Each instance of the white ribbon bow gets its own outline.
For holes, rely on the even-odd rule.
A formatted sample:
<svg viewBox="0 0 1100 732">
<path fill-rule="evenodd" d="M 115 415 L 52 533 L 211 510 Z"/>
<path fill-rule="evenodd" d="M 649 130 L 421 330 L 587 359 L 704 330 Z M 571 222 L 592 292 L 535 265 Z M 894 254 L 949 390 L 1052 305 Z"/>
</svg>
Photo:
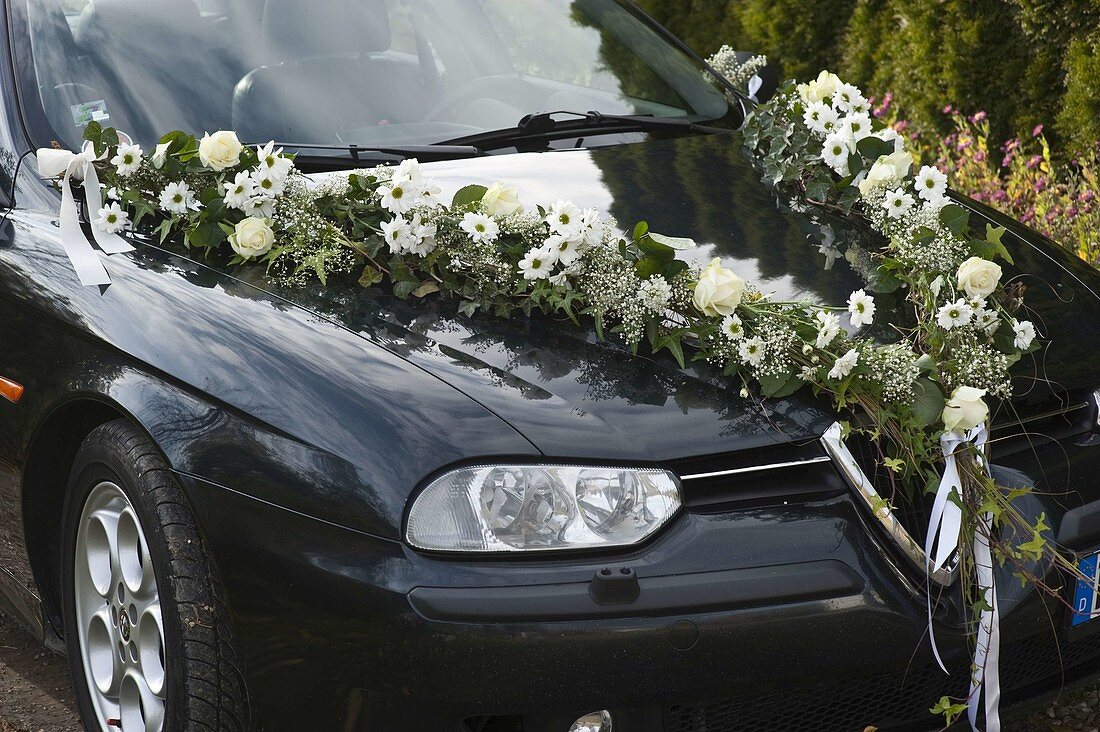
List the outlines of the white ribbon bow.
<svg viewBox="0 0 1100 732">
<path fill-rule="evenodd" d="M 992 514 L 987 512 L 979 516 L 979 525 L 975 533 L 973 548 L 979 592 L 983 593 L 988 608 L 981 611 L 968 698 L 968 718 L 972 729 L 976 731 L 981 697 L 984 691 L 985 732 L 999 732 L 999 618 L 989 538 L 993 522 Z M 925 545 L 929 574 L 940 570 L 957 550 L 962 526 L 962 508 L 948 497 L 954 491 L 962 498 L 961 480 L 955 455 L 956 450 L 965 444 L 972 444 L 985 472 L 989 472 L 983 449 L 988 439 L 988 431 L 984 424 L 970 430 L 963 435 L 955 432 L 945 433 L 941 438 L 941 448 L 945 458 L 945 469 L 933 503 Z M 933 653 L 941 669 L 947 670 L 940 656 L 933 632 L 930 594 L 928 604 L 928 626 Z"/>
<path fill-rule="evenodd" d="M 748 97 L 754 102 L 759 103 L 759 100 L 757 96 L 763 84 L 762 78 L 758 75 L 754 74 L 748 81 L 747 85 Z"/>
<path fill-rule="evenodd" d="M 110 277 L 82 229 L 70 180 L 82 180 L 85 193 L 85 205 L 89 220 L 97 215 L 102 207 L 100 184 L 94 166 L 96 159 L 92 143 L 86 142 L 80 153 L 43 147 L 37 151 L 37 161 L 40 175 L 45 178 L 54 179 L 64 175 L 62 186 L 62 199 L 59 218 L 62 245 L 74 268 L 83 286 L 110 284 Z M 105 254 L 112 254 L 133 251 L 133 247 L 116 234 L 103 231 L 93 224 L 92 231 L 94 241 Z"/>
</svg>

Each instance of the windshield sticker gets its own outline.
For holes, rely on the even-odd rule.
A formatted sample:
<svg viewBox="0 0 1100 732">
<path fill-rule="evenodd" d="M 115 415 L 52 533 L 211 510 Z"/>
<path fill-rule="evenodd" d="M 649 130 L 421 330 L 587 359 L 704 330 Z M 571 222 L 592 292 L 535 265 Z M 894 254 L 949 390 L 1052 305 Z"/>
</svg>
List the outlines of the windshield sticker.
<svg viewBox="0 0 1100 732">
<path fill-rule="evenodd" d="M 106 110 L 106 105 L 105 100 L 100 99 L 95 101 L 80 103 L 70 107 L 74 122 L 77 127 L 85 127 L 92 121 L 103 122 L 109 119 L 109 115 Z"/>
</svg>

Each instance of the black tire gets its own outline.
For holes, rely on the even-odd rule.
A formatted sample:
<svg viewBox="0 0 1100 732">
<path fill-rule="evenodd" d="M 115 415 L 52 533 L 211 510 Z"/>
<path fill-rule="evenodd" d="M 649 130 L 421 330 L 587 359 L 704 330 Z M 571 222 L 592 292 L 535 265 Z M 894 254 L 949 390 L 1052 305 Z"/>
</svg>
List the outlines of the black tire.
<svg viewBox="0 0 1100 732">
<path fill-rule="evenodd" d="M 246 732 L 251 729 L 246 687 L 229 618 L 214 567 L 183 493 L 166 463 L 148 437 L 127 420 L 120 419 L 99 426 L 86 437 L 72 465 L 64 513 L 62 567 L 63 613 L 70 671 L 85 729 L 97 731 L 100 725 L 88 687 L 76 624 L 75 597 L 75 560 L 78 523 L 86 500 L 94 487 L 105 480 L 113 481 L 126 494 L 145 532 L 160 597 L 167 671 L 164 732 L 203 730 Z"/>
</svg>

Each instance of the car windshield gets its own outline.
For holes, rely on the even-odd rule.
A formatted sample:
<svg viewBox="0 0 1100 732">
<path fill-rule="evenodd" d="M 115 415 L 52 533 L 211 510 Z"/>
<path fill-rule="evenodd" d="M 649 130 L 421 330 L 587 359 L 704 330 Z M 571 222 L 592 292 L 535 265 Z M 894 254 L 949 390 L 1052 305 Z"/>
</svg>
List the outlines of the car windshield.
<svg viewBox="0 0 1100 732">
<path fill-rule="evenodd" d="M 148 148 L 167 130 L 198 132 L 235 129 L 242 140 L 362 146 L 424 145 L 516 125 L 522 116 L 541 111 L 565 110 L 653 116 L 698 121 L 719 119 L 732 111 L 722 92 L 705 77 L 702 66 L 618 0 L 21 0 L 16 27 L 26 28 L 19 41 L 30 53 L 17 53 L 22 96 L 38 144 L 54 139 L 69 147 L 79 146 L 84 127 L 92 119 L 126 132 Z"/>
</svg>

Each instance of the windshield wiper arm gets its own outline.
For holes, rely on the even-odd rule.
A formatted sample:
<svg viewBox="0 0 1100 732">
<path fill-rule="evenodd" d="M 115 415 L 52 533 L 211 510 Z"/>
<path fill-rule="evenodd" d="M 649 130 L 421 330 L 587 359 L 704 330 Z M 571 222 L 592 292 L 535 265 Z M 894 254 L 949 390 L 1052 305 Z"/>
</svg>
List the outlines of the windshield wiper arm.
<svg viewBox="0 0 1100 732">
<path fill-rule="evenodd" d="M 339 167 L 346 164 L 349 158 L 356 165 L 374 165 L 414 158 L 424 161 L 457 159 L 482 156 L 486 153 L 479 148 L 469 144 L 457 145 L 447 144 L 366 146 L 354 144 L 340 145 L 304 143 L 277 141 L 274 145 L 289 150 L 311 150 L 328 151 L 345 154 L 340 155 L 299 154 L 295 157 L 314 165 Z"/>
<path fill-rule="evenodd" d="M 489 149 L 493 146 L 503 146 L 529 139 L 540 140 L 550 137 L 597 131 L 601 132 L 617 130 L 625 132 L 639 131 L 643 132 L 686 131 L 709 133 L 729 132 L 726 128 L 708 126 L 680 117 L 657 117 L 650 114 L 636 115 L 606 114 L 595 110 L 584 113 L 567 110 L 557 110 L 526 115 L 517 123 L 516 127 L 493 130 L 444 141 L 442 145 L 466 144 L 475 145 L 483 149 Z M 573 119 L 560 120 L 555 119 L 554 115 L 570 115 Z"/>
</svg>

